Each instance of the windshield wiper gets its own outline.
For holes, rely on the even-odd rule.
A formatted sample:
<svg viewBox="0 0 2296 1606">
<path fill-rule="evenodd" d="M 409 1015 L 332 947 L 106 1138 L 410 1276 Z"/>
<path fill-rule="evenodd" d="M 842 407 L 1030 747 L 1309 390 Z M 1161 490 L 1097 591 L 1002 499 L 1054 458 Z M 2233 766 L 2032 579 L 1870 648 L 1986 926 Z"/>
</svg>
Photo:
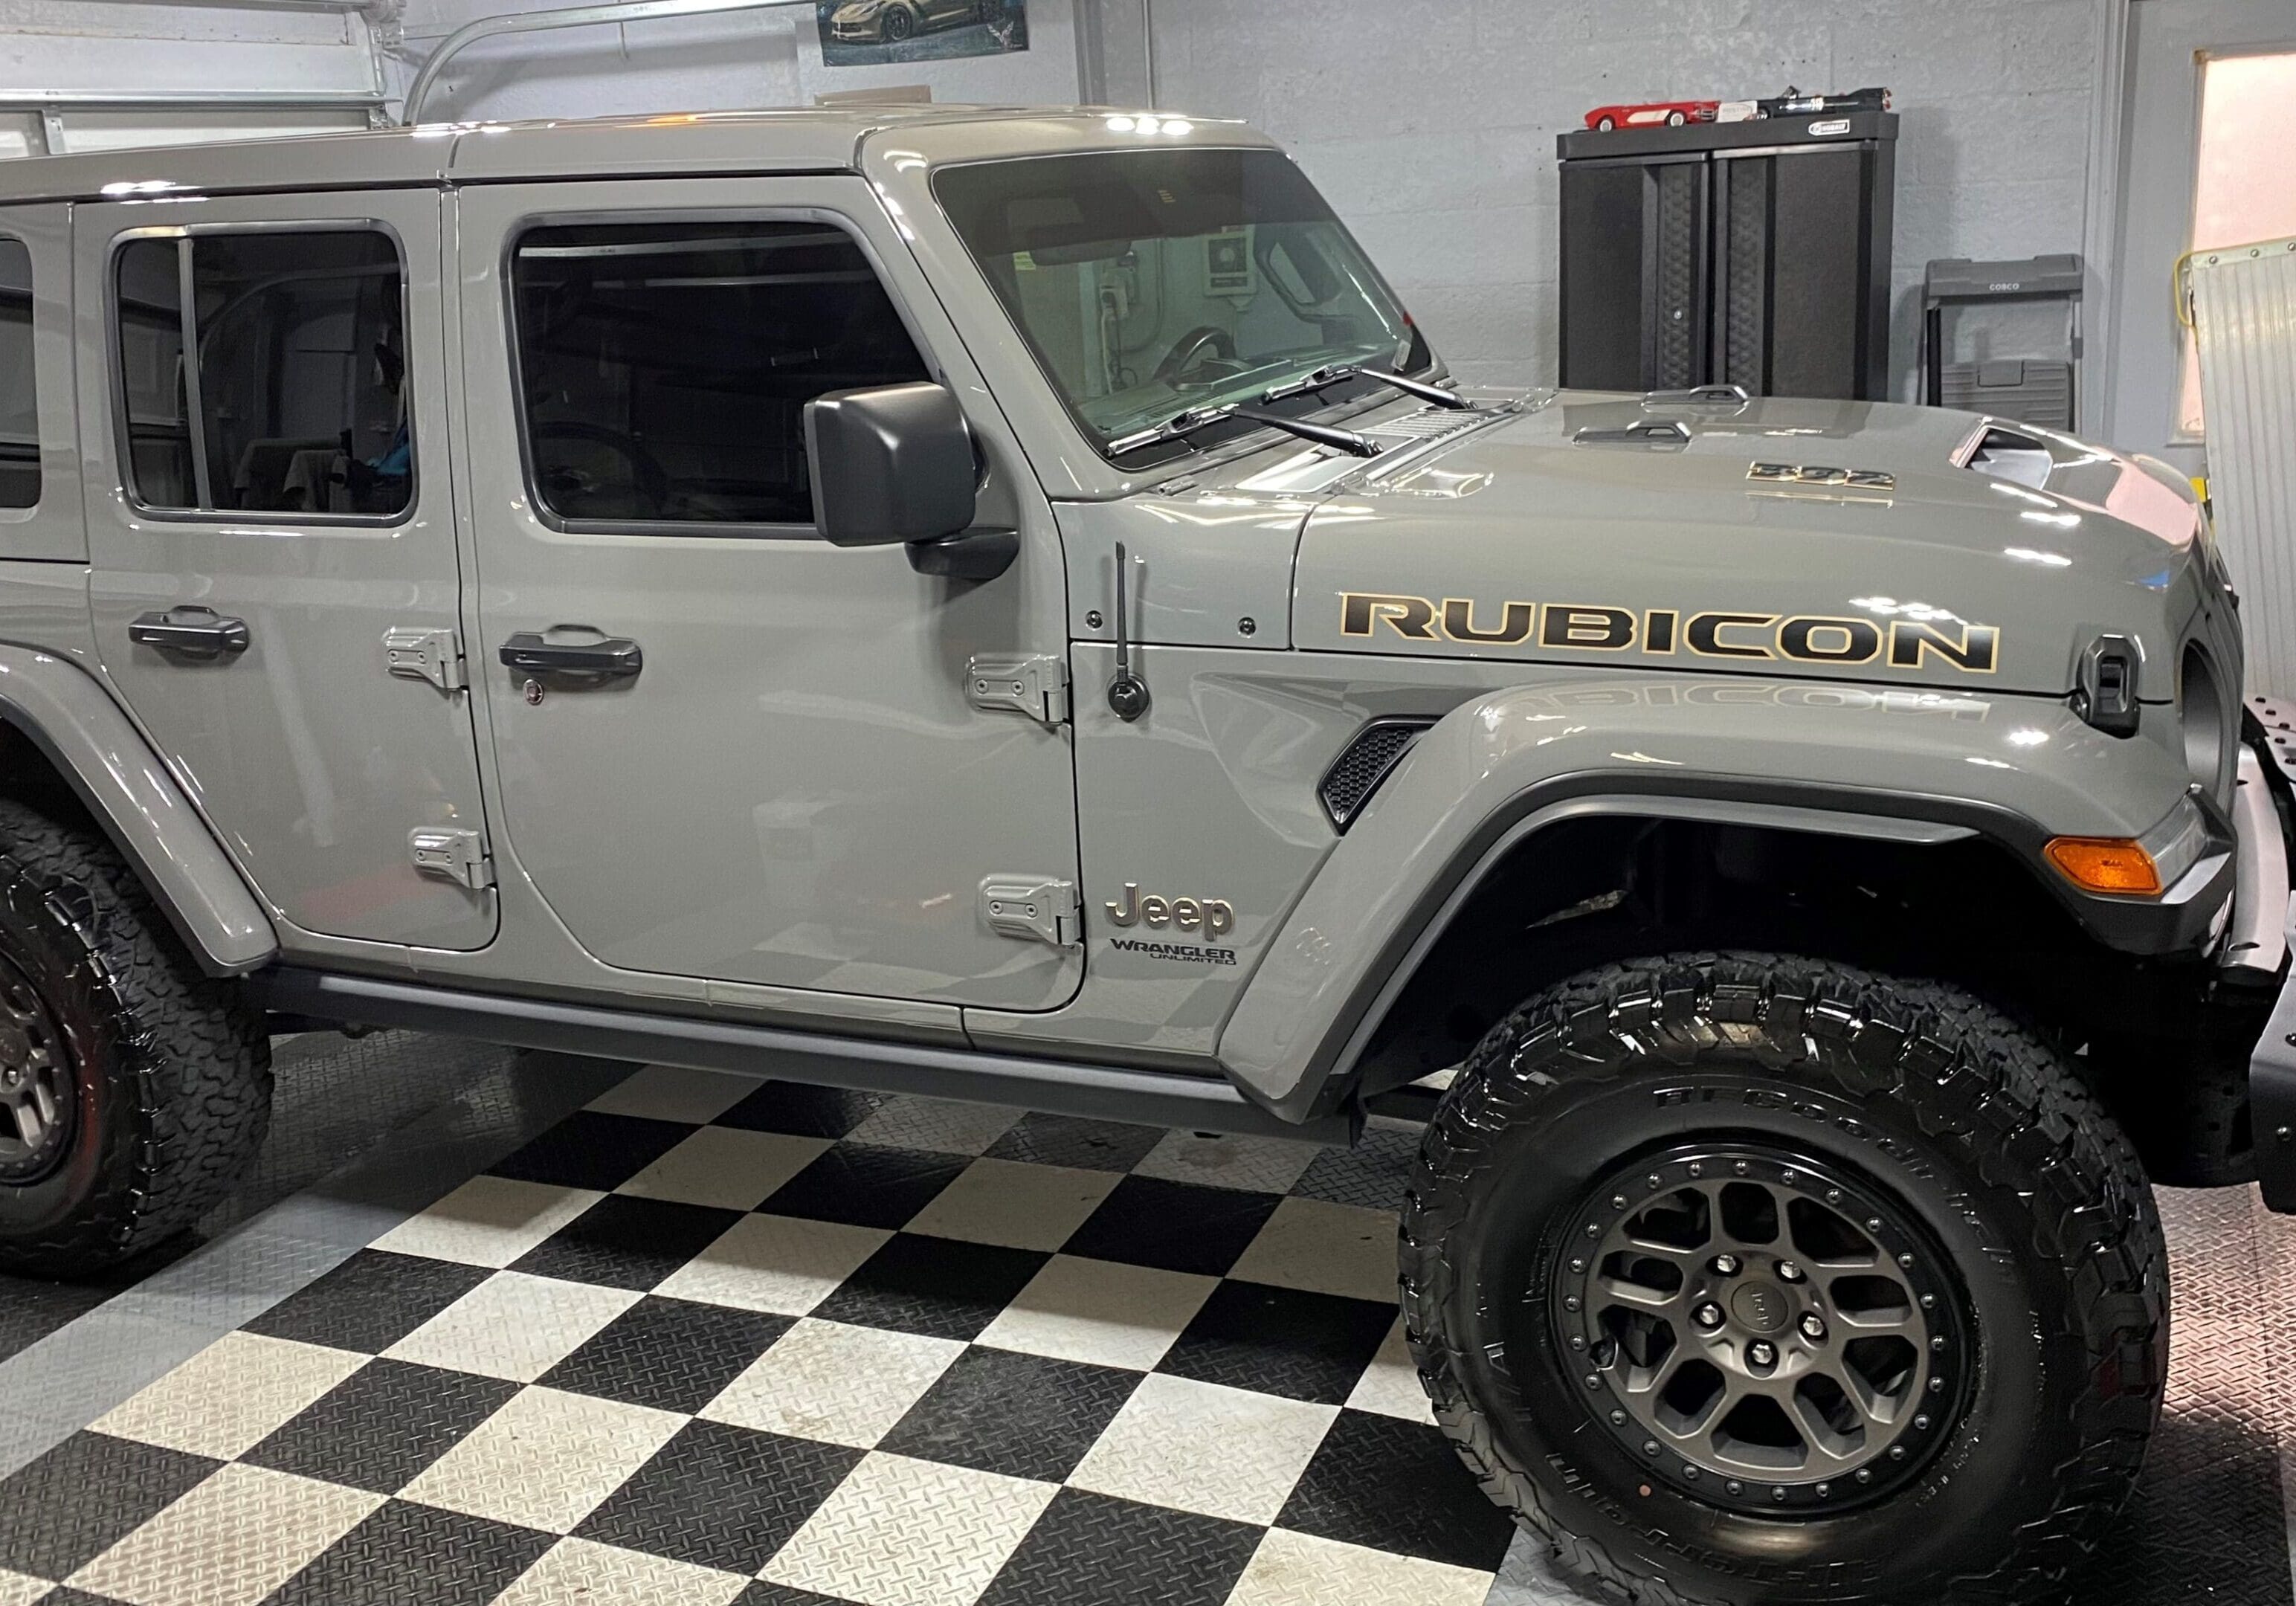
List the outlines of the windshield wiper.
<svg viewBox="0 0 2296 1606">
<path fill-rule="evenodd" d="M 1451 389 L 1382 370 L 1367 368 L 1358 365 L 1330 365 L 1317 369 L 1298 380 L 1268 389 L 1261 397 L 1262 403 L 1272 403 L 1297 395 L 1324 389 L 1348 380 L 1361 378 L 1374 381 L 1448 410 L 1472 410 L 1472 403 Z"/>
<path fill-rule="evenodd" d="M 1187 409 L 1153 428 L 1110 441 L 1106 451 L 1118 456 L 1166 440 L 1183 438 L 1203 427 L 1234 417 L 1279 429 L 1299 437 L 1362 457 L 1377 456 L 1382 448 L 1376 443 L 1353 430 L 1315 423 L 1240 404 L 1217 407 Z"/>
</svg>

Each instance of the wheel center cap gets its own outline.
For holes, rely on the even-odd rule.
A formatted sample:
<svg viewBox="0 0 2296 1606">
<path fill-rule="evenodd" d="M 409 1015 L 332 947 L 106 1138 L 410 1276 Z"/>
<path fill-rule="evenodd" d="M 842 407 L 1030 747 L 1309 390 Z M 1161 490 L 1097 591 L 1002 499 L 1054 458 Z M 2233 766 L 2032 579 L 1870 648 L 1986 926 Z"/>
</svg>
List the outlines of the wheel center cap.
<svg viewBox="0 0 2296 1606">
<path fill-rule="evenodd" d="M 1738 1325 L 1757 1334 L 1768 1335 L 1781 1331 L 1787 1325 L 1790 1315 L 1789 1301 L 1782 1289 L 1767 1282 L 1747 1282 L 1734 1292 L 1730 1303 L 1731 1312 Z"/>
</svg>

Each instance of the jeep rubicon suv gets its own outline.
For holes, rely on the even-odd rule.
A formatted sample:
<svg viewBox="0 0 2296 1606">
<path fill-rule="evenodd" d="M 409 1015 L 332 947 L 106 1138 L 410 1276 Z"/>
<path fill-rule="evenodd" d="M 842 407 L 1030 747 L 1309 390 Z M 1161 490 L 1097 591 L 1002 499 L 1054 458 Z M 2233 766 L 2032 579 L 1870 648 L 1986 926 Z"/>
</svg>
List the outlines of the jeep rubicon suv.
<svg viewBox="0 0 2296 1606">
<path fill-rule="evenodd" d="M 267 1028 L 350 1021 L 1203 1128 L 1339 1139 L 1447 1069 L 1402 1218 L 1399 1299 L 1435 1413 L 1486 1489 L 1578 1569 L 1640 1600 L 2024 1600 L 2060 1584 L 2128 1493 L 2161 1405 L 2169 1319 L 2162 1239 L 2146 1183 L 2244 1183 L 2296 1208 L 2296 1004 L 2285 1000 L 2288 783 L 2243 680 L 2236 600 L 2194 496 L 2171 472 L 2038 429 L 1891 405 L 1457 389 L 1394 292 L 1290 159 L 1235 125 L 1111 111 L 853 108 L 584 124 L 480 125 L 0 164 L 0 1266 L 70 1275 L 183 1230 L 247 1162 L 265 1127 Z"/>
</svg>

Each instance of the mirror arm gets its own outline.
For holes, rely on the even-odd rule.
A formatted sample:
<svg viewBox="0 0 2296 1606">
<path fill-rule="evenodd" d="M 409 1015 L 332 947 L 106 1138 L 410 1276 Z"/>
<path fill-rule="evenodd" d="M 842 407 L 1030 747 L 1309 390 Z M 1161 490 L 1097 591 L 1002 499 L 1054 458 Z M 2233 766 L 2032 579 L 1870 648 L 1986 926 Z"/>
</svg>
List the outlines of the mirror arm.
<svg viewBox="0 0 2296 1606">
<path fill-rule="evenodd" d="M 907 544 L 910 564 L 919 574 L 972 582 L 992 580 L 1008 570 L 1021 552 L 1018 531 L 1011 529 L 984 529 L 964 531 L 933 540 Z"/>
</svg>

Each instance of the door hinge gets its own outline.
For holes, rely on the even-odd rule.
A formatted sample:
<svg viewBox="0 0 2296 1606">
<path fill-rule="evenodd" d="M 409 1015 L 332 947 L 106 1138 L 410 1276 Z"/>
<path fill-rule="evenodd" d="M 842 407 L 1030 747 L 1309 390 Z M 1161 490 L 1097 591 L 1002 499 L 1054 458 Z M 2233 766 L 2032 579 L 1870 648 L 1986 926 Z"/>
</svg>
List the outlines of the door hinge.
<svg viewBox="0 0 2296 1606">
<path fill-rule="evenodd" d="M 408 833 L 409 856 L 419 873 L 447 880 L 474 890 L 494 886 L 494 876 L 485 840 L 478 830 L 418 826 Z"/>
<path fill-rule="evenodd" d="M 999 934 L 1063 947 L 1082 943 L 1081 899 L 1077 884 L 1064 881 L 1014 875 L 988 877 L 980 884 L 979 903 L 983 919 Z"/>
<path fill-rule="evenodd" d="M 384 642 L 389 673 L 396 676 L 424 679 L 444 692 L 465 689 L 467 683 L 463 657 L 455 632 L 447 628 L 394 627 L 385 632 Z"/>
<path fill-rule="evenodd" d="M 968 700 L 978 709 L 1019 711 L 1048 725 L 1064 724 L 1070 717 L 1070 677 L 1065 660 L 1051 654 L 1015 657 L 974 656 L 966 668 Z"/>
</svg>

